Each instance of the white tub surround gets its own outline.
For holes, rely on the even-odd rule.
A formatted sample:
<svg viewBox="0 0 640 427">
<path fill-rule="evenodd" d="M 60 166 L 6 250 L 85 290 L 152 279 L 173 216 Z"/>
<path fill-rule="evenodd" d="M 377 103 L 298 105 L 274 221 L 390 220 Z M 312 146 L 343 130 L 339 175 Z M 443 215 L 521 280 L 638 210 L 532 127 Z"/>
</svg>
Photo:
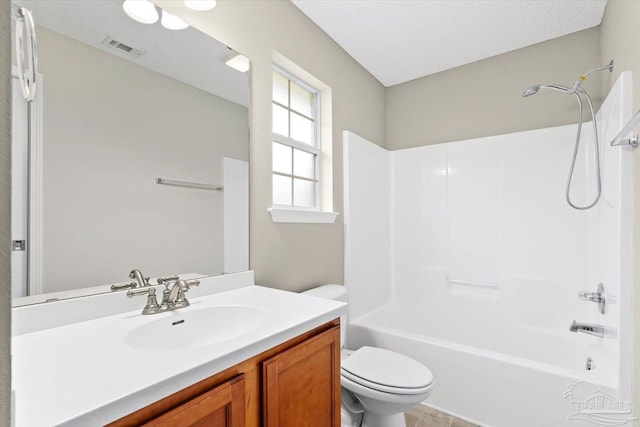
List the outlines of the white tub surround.
<svg viewBox="0 0 640 427">
<path fill-rule="evenodd" d="M 570 208 L 564 197 L 575 138 L 576 124 L 389 152 L 351 133 L 345 132 L 345 282 L 353 302 L 348 308 L 351 322 L 348 346 L 373 345 L 404 352 L 431 368 L 437 381 L 428 404 L 476 423 L 497 427 L 581 424 L 567 418 L 575 411 L 576 400 L 563 395 L 570 383 L 583 381 L 619 402 L 631 402 L 632 337 L 631 333 L 632 251 L 632 168 L 630 147 L 611 147 L 609 143 L 631 116 L 631 72 L 623 72 L 597 114 L 602 174 L 602 198 L 594 208 L 583 212 Z M 581 205 L 592 199 L 596 188 L 591 123 L 585 123 L 571 193 L 573 202 Z M 595 292 L 598 283 L 603 283 L 610 299 L 606 313 L 600 315 L 596 303 L 578 300 L 578 291 Z M 600 338 L 569 332 L 571 321 L 605 325 L 606 337 Z M 592 358 L 594 370 L 586 371 L 587 358 Z"/>
<path fill-rule="evenodd" d="M 391 174 L 389 153 L 384 149 L 346 130 L 343 134 L 344 140 L 344 202 L 345 246 L 345 284 L 363 284 L 359 286 L 348 286 L 349 308 L 349 317 L 354 319 L 392 300 L 391 269 L 392 242 L 391 237 Z M 345 346 L 351 347 L 348 341 Z"/>
<path fill-rule="evenodd" d="M 135 298 L 138 307 L 133 311 L 13 336 L 12 341 L 12 384 L 15 394 L 15 426 L 63 425 L 68 426 L 104 425 L 146 406 L 182 389 L 338 317 L 346 312 L 346 304 L 258 286 L 244 286 L 237 289 L 196 297 L 195 288 L 187 293 L 192 306 L 183 309 L 147 316 L 140 315 L 146 298 Z M 127 336 L 132 330 L 164 318 L 177 322 L 190 311 L 226 306 L 245 306 L 259 311 L 265 320 L 249 332 L 219 342 L 173 350 L 142 350 L 127 344 Z M 233 327 L 222 322 L 209 328 Z M 129 301 L 123 293 L 118 293 L 124 304 Z"/>
</svg>

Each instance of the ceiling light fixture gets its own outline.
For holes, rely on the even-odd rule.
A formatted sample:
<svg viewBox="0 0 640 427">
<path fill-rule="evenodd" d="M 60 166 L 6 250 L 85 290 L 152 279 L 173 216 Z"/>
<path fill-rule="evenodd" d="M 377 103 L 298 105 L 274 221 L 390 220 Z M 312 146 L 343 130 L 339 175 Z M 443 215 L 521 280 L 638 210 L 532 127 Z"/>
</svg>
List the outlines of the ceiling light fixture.
<svg viewBox="0 0 640 427">
<path fill-rule="evenodd" d="M 159 16 L 154 4 L 147 0 L 125 0 L 123 4 L 123 9 L 128 16 L 137 21 L 146 24 L 152 24 L 158 21 Z"/>
<path fill-rule="evenodd" d="M 210 10 L 216 7 L 216 0 L 184 0 L 185 6 L 192 10 L 201 11 L 205 11 Z"/>
<path fill-rule="evenodd" d="M 181 19 L 171 14 L 164 10 L 162 10 L 162 14 L 161 25 L 167 29 L 172 30 L 181 30 L 189 27 L 189 25 Z"/>
<path fill-rule="evenodd" d="M 248 58 L 236 52 L 232 52 L 225 60 L 225 64 L 230 67 L 238 71 L 243 73 L 247 72 L 250 68 L 250 62 Z"/>
</svg>

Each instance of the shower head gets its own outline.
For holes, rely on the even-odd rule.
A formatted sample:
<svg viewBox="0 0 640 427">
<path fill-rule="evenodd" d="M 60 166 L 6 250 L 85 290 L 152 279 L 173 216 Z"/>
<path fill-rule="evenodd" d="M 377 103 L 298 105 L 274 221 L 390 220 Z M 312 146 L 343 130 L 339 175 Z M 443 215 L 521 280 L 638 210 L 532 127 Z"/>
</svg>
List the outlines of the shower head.
<svg viewBox="0 0 640 427">
<path fill-rule="evenodd" d="M 531 96 L 537 93 L 541 89 L 549 89 L 559 91 L 565 93 L 571 93 L 570 89 L 564 86 L 553 84 L 540 84 L 531 86 L 525 90 L 522 94 L 523 97 Z"/>
<path fill-rule="evenodd" d="M 527 97 L 535 94 L 539 91 L 540 87 L 540 85 L 533 85 L 535 86 L 528 87 L 522 94 L 523 97 Z"/>
</svg>

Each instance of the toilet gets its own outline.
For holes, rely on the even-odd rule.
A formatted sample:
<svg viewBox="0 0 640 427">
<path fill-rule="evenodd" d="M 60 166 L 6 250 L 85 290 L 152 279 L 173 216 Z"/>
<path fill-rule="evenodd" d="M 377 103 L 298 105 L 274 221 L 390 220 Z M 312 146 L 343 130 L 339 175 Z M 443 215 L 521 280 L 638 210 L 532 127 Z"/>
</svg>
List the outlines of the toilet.
<svg viewBox="0 0 640 427">
<path fill-rule="evenodd" d="M 341 403 L 342 427 L 360 426 L 365 427 L 406 427 L 404 412 L 424 400 L 430 395 L 434 382 L 433 375 L 429 369 L 414 359 L 393 351 L 369 346 L 364 346 L 354 351 L 344 349 L 347 326 L 346 314 L 341 319 Z M 307 295 L 347 302 L 347 292 L 345 287 L 340 285 L 325 285 L 302 292 Z"/>
</svg>

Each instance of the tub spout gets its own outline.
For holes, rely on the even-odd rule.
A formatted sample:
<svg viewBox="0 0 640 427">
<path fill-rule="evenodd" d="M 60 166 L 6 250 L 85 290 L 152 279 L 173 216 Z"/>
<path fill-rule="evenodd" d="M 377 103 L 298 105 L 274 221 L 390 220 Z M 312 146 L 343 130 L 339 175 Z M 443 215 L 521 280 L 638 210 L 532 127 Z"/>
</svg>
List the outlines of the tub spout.
<svg viewBox="0 0 640 427">
<path fill-rule="evenodd" d="M 602 338 L 604 335 L 604 326 L 594 324 L 578 323 L 574 320 L 570 326 L 570 331 L 576 333 L 581 332 L 590 335 Z"/>
</svg>

